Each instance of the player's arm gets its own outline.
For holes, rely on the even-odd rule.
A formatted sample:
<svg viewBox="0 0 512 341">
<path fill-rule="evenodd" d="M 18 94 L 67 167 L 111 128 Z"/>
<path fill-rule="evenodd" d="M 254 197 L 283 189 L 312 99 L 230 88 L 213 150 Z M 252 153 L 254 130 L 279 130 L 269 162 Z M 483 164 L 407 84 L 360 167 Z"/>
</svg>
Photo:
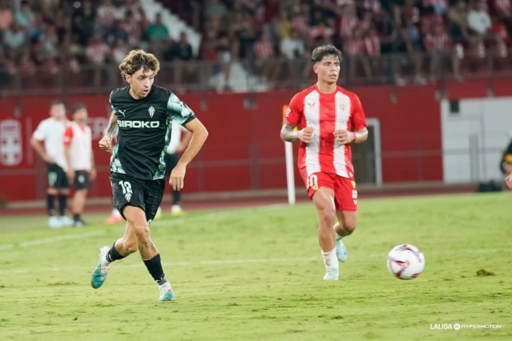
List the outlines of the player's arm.
<svg viewBox="0 0 512 341">
<path fill-rule="evenodd" d="M 68 126 L 65 131 L 63 139 L 64 149 L 64 155 L 68 170 L 67 171 L 67 175 L 68 179 L 73 180 L 75 177 L 75 172 L 72 166 L 71 160 L 70 149 L 73 137 L 73 131 L 72 127 Z"/>
<path fill-rule="evenodd" d="M 39 155 L 46 163 L 51 164 L 55 163 L 55 160 L 47 154 L 42 142 L 34 137 L 32 137 L 30 141 L 30 144 Z"/>
<path fill-rule="evenodd" d="M 187 130 L 185 128 L 182 133 L 183 137 L 184 136 L 180 143 L 176 148 L 176 152 L 180 153 L 182 152 L 188 147 L 193 136 L 194 135 Z"/>
<path fill-rule="evenodd" d="M 112 137 L 116 135 L 115 134 L 118 128 L 117 117 L 114 112 L 113 112 L 110 119 L 109 124 L 102 139 L 99 142 L 99 148 L 107 152 L 111 152 L 112 144 Z"/>
<path fill-rule="evenodd" d="M 511 175 L 510 173 L 506 179 L 506 183 L 509 188 L 512 189 L 512 172 Z"/>
<path fill-rule="evenodd" d="M 64 144 L 64 154 L 67 166 L 68 169 L 66 174 L 67 174 L 68 179 L 73 180 L 75 177 L 75 172 L 72 166 L 71 162 L 70 149 L 70 145 Z"/>
<path fill-rule="evenodd" d="M 95 151 L 91 150 L 91 170 L 89 174 L 89 179 L 92 181 L 94 181 L 96 177 L 97 173 L 96 169 L 95 169 L 94 152 Z"/>
<path fill-rule="evenodd" d="M 294 142 L 299 141 L 303 142 L 307 144 L 311 142 L 314 129 L 311 127 L 307 127 L 299 131 L 294 130 L 295 126 L 285 121 L 285 122 L 281 131 L 281 140 L 288 142 Z"/>
<path fill-rule="evenodd" d="M 169 182 L 173 189 L 174 190 L 181 190 L 184 185 L 184 179 L 186 171 L 187 166 L 198 153 L 202 147 L 208 136 L 208 132 L 204 125 L 196 118 L 195 118 L 190 121 L 183 126 L 192 133 L 190 142 L 187 148 L 181 157 L 176 166 L 171 173 Z"/>
<path fill-rule="evenodd" d="M 344 130 L 335 130 L 334 134 L 338 143 L 343 145 L 345 144 L 356 143 L 360 143 L 366 141 L 368 137 L 368 131 L 366 127 L 365 127 L 353 132 Z"/>
</svg>

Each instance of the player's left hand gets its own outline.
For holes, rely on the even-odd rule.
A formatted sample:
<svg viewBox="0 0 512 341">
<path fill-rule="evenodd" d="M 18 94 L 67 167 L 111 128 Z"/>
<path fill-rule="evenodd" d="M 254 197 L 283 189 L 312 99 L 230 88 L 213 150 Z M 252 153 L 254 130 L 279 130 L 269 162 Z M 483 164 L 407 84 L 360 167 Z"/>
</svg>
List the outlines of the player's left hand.
<svg viewBox="0 0 512 341">
<path fill-rule="evenodd" d="M 345 130 L 335 130 L 333 134 L 334 134 L 336 141 L 337 142 L 341 145 L 350 144 L 353 140 L 353 133 Z"/>
<path fill-rule="evenodd" d="M 95 168 L 92 168 L 89 174 L 89 179 L 92 181 L 94 181 L 97 175 L 97 172 Z"/>
<path fill-rule="evenodd" d="M 170 176 L 169 183 L 173 190 L 174 191 L 178 191 L 184 188 L 184 179 L 186 171 L 186 167 L 178 164 L 172 171 Z"/>
<path fill-rule="evenodd" d="M 71 181 L 75 179 L 75 171 L 71 169 L 69 169 L 66 173 L 69 180 L 71 180 Z"/>
<path fill-rule="evenodd" d="M 512 189 L 512 172 L 506 179 L 506 183 L 509 188 Z"/>
</svg>

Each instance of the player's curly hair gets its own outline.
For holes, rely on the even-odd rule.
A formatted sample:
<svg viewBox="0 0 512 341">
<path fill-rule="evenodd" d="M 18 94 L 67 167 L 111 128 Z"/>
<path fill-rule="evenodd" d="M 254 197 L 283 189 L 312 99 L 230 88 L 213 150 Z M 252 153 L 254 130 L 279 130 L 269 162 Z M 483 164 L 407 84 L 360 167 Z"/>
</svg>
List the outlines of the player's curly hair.
<svg viewBox="0 0 512 341">
<path fill-rule="evenodd" d="M 326 45 L 323 45 L 315 48 L 312 53 L 311 58 L 312 62 L 315 63 L 320 62 L 323 58 L 324 56 L 331 55 L 337 56 L 341 64 L 342 59 L 342 55 L 341 51 L 337 49 L 334 45 L 330 44 Z"/>
<path fill-rule="evenodd" d="M 160 68 L 160 64 L 158 60 L 154 55 L 143 50 L 132 50 L 128 54 L 123 61 L 119 66 L 121 73 L 122 78 L 125 79 L 125 75 L 132 75 L 143 67 L 144 73 L 148 70 L 154 71 L 155 75 L 157 74 Z"/>
</svg>

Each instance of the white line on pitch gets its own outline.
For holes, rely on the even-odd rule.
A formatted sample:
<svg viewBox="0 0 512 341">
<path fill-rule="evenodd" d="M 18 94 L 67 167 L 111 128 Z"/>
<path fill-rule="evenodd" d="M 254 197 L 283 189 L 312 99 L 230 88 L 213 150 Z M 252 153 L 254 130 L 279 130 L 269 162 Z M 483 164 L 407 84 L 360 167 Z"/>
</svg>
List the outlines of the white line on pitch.
<svg viewBox="0 0 512 341">
<path fill-rule="evenodd" d="M 151 227 L 155 226 L 166 225 L 178 225 L 186 222 L 206 220 L 228 216 L 232 215 L 235 210 L 238 214 L 241 210 L 244 211 L 251 211 L 268 210 L 281 208 L 289 205 L 287 204 L 275 204 L 271 205 L 267 205 L 254 207 L 247 207 L 236 209 L 232 209 L 226 210 L 188 217 L 184 217 L 179 219 L 169 220 L 156 221 L 151 223 Z"/>
<path fill-rule="evenodd" d="M 218 265 L 242 263 L 264 263 L 271 262 L 275 263 L 282 262 L 302 262 L 315 260 L 319 260 L 319 257 L 310 257 L 306 258 L 302 258 L 262 259 L 250 259 L 228 260 L 209 261 L 189 262 L 184 262 L 164 263 L 161 265 L 170 267 L 175 266 L 182 266 L 205 265 Z M 78 267 L 54 268 L 56 267 L 50 268 L 22 269 L 10 270 L 1 270 L 0 274 L 15 273 L 41 272 L 45 272 L 69 270 L 74 270 L 78 269 L 83 270 L 92 270 L 93 266 L 85 268 L 85 267 L 76 268 Z M 143 262 L 138 264 L 121 265 L 115 267 L 120 269 L 127 268 L 143 267 L 144 266 Z"/>
<path fill-rule="evenodd" d="M 14 244 L 0 245 L 0 250 L 5 250 L 14 248 L 15 246 L 24 247 L 51 243 L 66 240 L 79 239 L 81 238 L 100 235 L 106 233 L 103 231 L 94 231 L 85 233 L 68 235 L 49 238 L 35 240 L 26 242 L 22 242 L 18 244 Z"/>
</svg>

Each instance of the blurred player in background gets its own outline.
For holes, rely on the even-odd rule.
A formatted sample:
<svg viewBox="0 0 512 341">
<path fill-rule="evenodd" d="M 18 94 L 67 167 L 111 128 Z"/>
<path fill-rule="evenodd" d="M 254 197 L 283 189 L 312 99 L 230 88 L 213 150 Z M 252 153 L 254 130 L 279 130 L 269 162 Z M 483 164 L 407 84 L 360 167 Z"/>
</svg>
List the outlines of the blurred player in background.
<svg viewBox="0 0 512 341">
<path fill-rule="evenodd" d="M 503 154 L 500 166 L 502 172 L 506 177 L 506 183 L 508 187 L 512 189 L 512 130 L 509 134 L 510 141 L 508 145 L 506 150 L 503 153 Z"/>
<path fill-rule="evenodd" d="M 300 141 L 298 167 L 307 189 L 309 195 L 316 207 L 320 223 L 318 235 L 326 272 L 323 280 L 339 280 L 339 261 L 344 262 L 347 258 L 347 251 L 341 239 L 354 231 L 357 219 L 357 193 L 354 177 L 354 171 L 351 159 L 351 149 L 350 144 L 364 142 L 367 138 L 366 119 L 359 98 L 355 94 L 337 86 L 340 70 L 341 52 L 332 45 L 325 45 L 316 48 L 312 54 L 313 69 L 318 77 L 317 83 L 309 88 L 295 95 L 290 102 L 289 109 L 285 116 L 285 122 L 281 132 L 281 139 L 290 142 Z M 293 130 L 298 127 L 298 131 Z"/>
<path fill-rule="evenodd" d="M 101 248 L 99 262 L 92 275 L 91 284 L 93 288 L 100 288 L 105 280 L 111 263 L 139 250 L 143 261 L 149 272 L 159 286 L 160 301 L 172 301 L 175 297 L 170 284 L 165 277 L 159 253 L 150 236 L 149 226 L 161 203 L 165 187 L 165 165 L 164 158 L 170 138 L 172 123 L 175 122 L 183 126 L 193 134 L 192 140 L 170 175 L 170 185 L 174 191 L 183 189 L 186 168 L 201 148 L 207 137 L 208 133 L 205 127 L 195 116 L 188 106 L 182 102 L 169 90 L 153 85 L 154 79 L 160 68 L 159 62 L 154 55 L 141 50 L 132 50 L 119 66 L 123 79 L 130 85 L 124 88 L 116 89 L 110 94 L 110 101 L 113 111 L 106 135 L 100 140 L 99 145 L 102 150 L 110 152 L 112 145 L 112 136 L 117 129 L 117 143 L 113 149 L 110 180 L 113 192 L 113 202 L 126 221 L 125 236 L 116 241 L 111 248 L 107 246 Z"/>
<path fill-rule="evenodd" d="M 178 164 L 181 154 L 188 146 L 193 135 L 176 122 L 173 122 L 172 127 L 172 132 L 167 152 L 165 156 L 166 170 L 166 177 L 169 177 L 171 173 L 174 168 Z M 183 212 L 181 206 L 181 191 L 173 191 L 171 188 L 172 192 L 172 201 L 171 212 L 172 216 L 177 217 L 181 216 Z M 183 134 L 183 140 L 181 139 Z"/>
<path fill-rule="evenodd" d="M 47 208 L 49 217 L 48 224 L 49 228 L 58 228 L 66 226 L 70 226 L 74 223 L 67 215 L 67 197 L 69 193 L 69 183 L 66 175 L 67 169 L 67 165 L 64 154 L 63 136 L 69 122 L 66 117 L 66 112 L 65 105 L 60 101 L 55 101 L 51 104 L 50 111 L 50 118 L 43 120 L 39 125 L 33 134 L 30 142 L 32 146 L 42 159 L 47 163 L 48 169 Z M 60 217 L 57 217 L 55 213 L 55 196 L 58 196 Z"/>
<path fill-rule="evenodd" d="M 81 216 L 83 212 L 88 191 L 89 185 L 89 181 L 93 181 L 96 177 L 96 173 L 94 159 L 94 154 L 92 150 L 92 133 L 90 128 L 87 124 L 88 114 L 86 107 L 82 104 L 76 104 L 72 112 L 73 120 L 68 126 L 64 134 L 64 153 L 67 165 L 67 175 L 70 182 L 74 184 L 75 190 L 72 207 L 73 213 L 73 226 L 80 227 L 86 225 Z"/>
</svg>

